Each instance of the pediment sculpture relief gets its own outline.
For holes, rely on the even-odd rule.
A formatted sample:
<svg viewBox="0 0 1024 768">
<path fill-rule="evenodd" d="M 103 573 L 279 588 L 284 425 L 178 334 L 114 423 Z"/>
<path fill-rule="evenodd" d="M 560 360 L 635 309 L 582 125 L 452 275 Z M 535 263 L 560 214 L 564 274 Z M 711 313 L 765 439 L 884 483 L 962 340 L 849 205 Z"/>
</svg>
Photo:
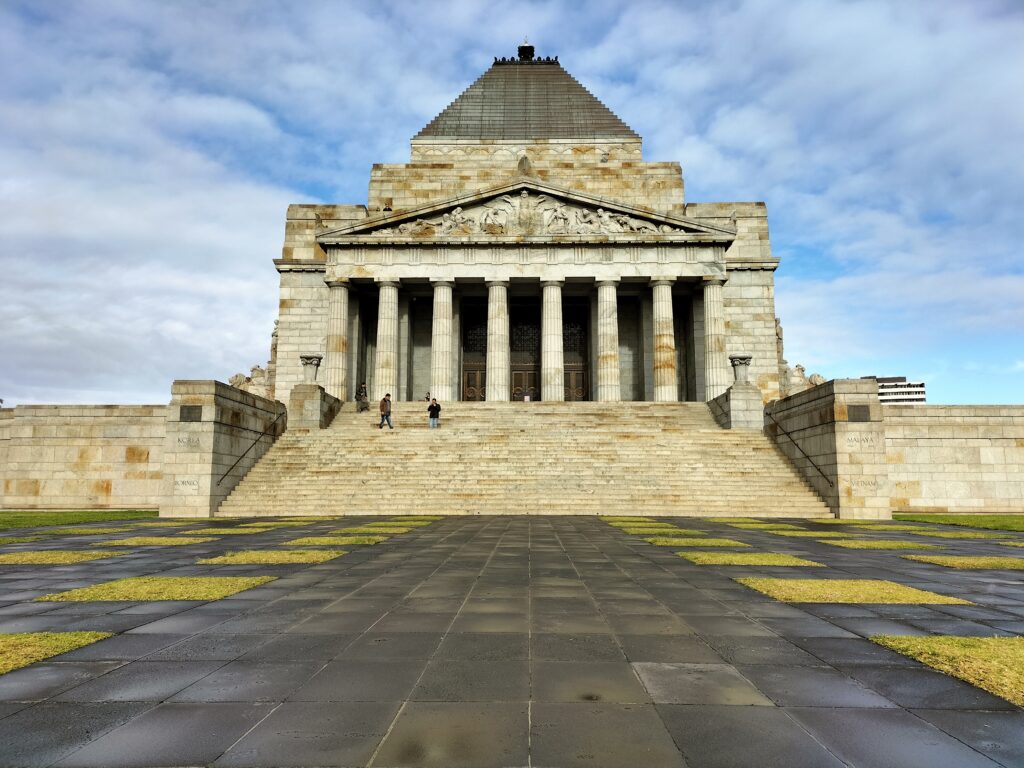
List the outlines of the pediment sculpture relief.
<svg viewBox="0 0 1024 768">
<path fill-rule="evenodd" d="M 479 205 L 465 209 L 458 207 L 434 217 L 423 218 L 376 230 L 372 234 L 376 236 L 445 237 L 473 236 L 481 234 L 518 236 L 572 234 L 670 233 L 683 231 L 678 228 L 599 208 L 593 209 L 565 202 L 550 195 L 536 194 L 524 190 L 517 195 L 506 194 Z"/>
</svg>

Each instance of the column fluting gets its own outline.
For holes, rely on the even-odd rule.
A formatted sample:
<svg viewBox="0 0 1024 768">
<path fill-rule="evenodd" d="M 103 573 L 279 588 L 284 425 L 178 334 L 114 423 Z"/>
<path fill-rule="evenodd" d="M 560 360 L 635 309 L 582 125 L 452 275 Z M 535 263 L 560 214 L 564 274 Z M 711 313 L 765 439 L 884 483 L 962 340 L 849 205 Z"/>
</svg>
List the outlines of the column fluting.
<svg viewBox="0 0 1024 768">
<path fill-rule="evenodd" d="M 453 306 L 452 301 L 453 283 L 449 281 L 435 281 L 433 286 L 432 338 L 431 345 L 431 396 L 442 402 L 452 401 L 453 352 L 452 337 Z"/>
<path fill-rule="evenodd" d="M 654 383 L 654 400 L 658 402 L 674 402 L 678 400 L 678 387 L 672 293 L 673 280 L 656 280 L 652 282 L 653 294 L 653 319 L 654 353 L 653 369 Z"/>
<path fill-rule="evenodd" d="M 329 292 L 328 323 L 326 342 L 326 367 L 323 386 L 327 393 L 342 400 L 348 400 L 348 362 L 349 332 L 348 328 L 349 298 L 348 282 L 342 281 L 327 281 Z"/>
<path fill-rule="evenodd" d="M 507 291 L 508 281 L 488 282 L 488 310 L 486 366 L 486 401 L 509 401 L 511 394 L 511 375 L 509 313 Z"/>
<path fill-rule="evenodd" d="M 565 396 L 564 350 L 563 341 L 562 281 L 547 281 L 542 283 L 543 299 L 542 307 L 541 370 L 541 401 L 563 401 Z"/>
<path fill-rule="evenodd" d="M 711 400 L 724 392 L 730 385 L 729 366 L 727 361 L 723 293 L 724 279 L 709 279 L 704 282 L 703 300 L 704 306 L 705 391 L 705 400 Z"/>
<path fill-rule="evenodd" d="M 398 368 L 397 364 L 398 330 L 398 282 L 379 282 L 379 294 L 374 384 L 377 399 L 383 398 L 385 394 L 391 393 L 393 401 L 397 396 L 397 378 Z"/>
<path fill-rule="evenodd" d="M 602 281 L 598 283 L 597 375 L 596 400 L 607 402 L 615 402 L 621 400 L 619 345 L 617 306 L 617 281 Z"/>
</svg>

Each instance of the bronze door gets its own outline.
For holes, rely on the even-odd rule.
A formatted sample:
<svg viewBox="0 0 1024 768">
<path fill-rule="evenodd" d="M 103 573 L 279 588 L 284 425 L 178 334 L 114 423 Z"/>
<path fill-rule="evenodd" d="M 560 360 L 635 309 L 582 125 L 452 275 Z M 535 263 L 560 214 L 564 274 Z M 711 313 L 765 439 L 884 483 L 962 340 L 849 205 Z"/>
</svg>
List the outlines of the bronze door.
<svg viewBox="0 0 1024 768">
<path fill-rule="evenodd" d="M 487 310 L 486 301 L 472 300 L 463 300 L 461 307 L 462 341 L 463 353 L 462 378 L 462 401 L 485 401 L 487 326 Z"/>
<path fill-rule="evenodd" d="M 566 301 L 563 308 L 563 337 L 564 379 L 565 383 L 564 396 L 566 401 L 585 401 L 590 399 L 588 370 L 589 344 L 588 332 L 590 308 L 588 301 Z"/>
<path fill-rule="evenodd" d="M 521 300 L 512 303 L 510 307 L 510 347 L 512 400 L 521 401 L 527 398 L 535 401 L 540 399 L 540 357 L 541 335 L 539 301 Z"/>
</svg>

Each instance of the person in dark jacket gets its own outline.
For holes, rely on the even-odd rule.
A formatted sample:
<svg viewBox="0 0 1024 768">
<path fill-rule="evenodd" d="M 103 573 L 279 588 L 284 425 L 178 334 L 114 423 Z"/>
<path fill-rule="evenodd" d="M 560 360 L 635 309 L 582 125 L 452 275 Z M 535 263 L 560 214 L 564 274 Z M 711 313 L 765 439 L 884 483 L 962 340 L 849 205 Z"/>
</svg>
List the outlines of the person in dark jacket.
<svg viewBox="0 0 1024 768">
<path fill-rule="evenodd" d="M 429 419 L 429 426 L 431 429 L 439 427 L 439 417 L 441 410 L 441 406 L 437 402 L 436 398 L 432 398 L 427 408 Z"/>
<path fill-rule="evenodd" d="M 381 417 L 379 428 L 381 430 L 386 422 L 390 430 L 393 426 L 391 418 L 391 396 L 388 392 L 381 401 L 379 406 Z"/>
<path fill-rule="evenodd" d="M 366 383 L 362 382 L 357 389 L 355 398 L 357 405 L 357 413 L 365 412 L 369 410 L 368 397 L 368 393 Z"/>
</svg>

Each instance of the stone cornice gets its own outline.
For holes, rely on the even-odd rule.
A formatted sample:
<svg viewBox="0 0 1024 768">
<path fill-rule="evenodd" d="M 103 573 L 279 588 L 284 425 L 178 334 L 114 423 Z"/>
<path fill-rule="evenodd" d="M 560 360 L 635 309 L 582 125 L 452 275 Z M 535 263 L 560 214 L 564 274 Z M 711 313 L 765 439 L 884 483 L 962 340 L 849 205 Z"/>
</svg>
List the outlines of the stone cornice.
<svg viewBox="0 0 1024 768">
<path fill-rule="evenodd" d="M 274 259 L 274 265 L 279 273 L 288 272 L 325 272 L 327 267 L 327 262 L 324 260 L 304 260 Z"/>
</svg>

